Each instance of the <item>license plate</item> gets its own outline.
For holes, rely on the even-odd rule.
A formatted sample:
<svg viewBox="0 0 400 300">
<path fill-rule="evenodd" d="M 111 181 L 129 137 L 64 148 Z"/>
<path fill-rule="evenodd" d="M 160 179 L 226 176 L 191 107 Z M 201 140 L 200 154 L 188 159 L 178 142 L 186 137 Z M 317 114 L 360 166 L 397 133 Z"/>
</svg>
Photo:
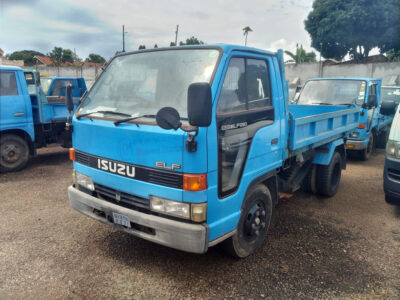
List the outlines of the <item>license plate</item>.
<svg viewBox="0 0 400 300">
<path fill-rule="evenodd" d="M 131 228 L 131 226 L 130 221 L 128 217 L 120 214 L 114 213 L 113 214 L 113 219 L 115 224 L 117 224 L 122 225 L 126 227 Z"/>
</svg>

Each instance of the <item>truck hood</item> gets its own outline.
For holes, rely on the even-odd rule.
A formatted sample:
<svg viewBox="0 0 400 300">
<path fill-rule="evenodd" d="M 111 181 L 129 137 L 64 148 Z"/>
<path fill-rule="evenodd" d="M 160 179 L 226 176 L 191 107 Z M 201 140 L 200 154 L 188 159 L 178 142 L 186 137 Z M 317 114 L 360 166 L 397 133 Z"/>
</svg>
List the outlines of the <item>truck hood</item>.
<svg viewBox="0 0 400 300">
<path fill-rule="evenodd" d="M 182 162 L 183 158 L 183 142 L 185 137 L 185 133 L 181 131 L 165 130 L 157 126 L 148 125 L 125 123 L 115 126 L 113 122 L 103 120 L 82 118 L 80 121 L 74 120 L 73 127 L 73 146 L 77 151 L 102 158 L 139 166 L 172 171 L 171 167 L 175 165 L 174 171 L 179 172 L 183 172 Z"/>
</svg>

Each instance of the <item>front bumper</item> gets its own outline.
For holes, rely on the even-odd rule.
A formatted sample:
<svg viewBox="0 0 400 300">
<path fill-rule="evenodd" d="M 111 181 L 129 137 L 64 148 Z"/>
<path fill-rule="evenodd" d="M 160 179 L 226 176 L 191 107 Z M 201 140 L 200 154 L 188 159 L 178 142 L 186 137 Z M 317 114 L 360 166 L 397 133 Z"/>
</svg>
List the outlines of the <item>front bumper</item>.
<svg viewBox="0 0 400 300">
<path fill-rule="evenodd" d="M 400 160 L 392 158 L 386 157 L 385 161 L 384 174 L 383 182 L 385 195 L 389 197 L 397 200 L 400 201 Z"/>
<path fill-rule="evenodd" d="M 187 252 L 198 253 L 205 253 L 208 248 L 208 237 L 209 235 L 208 226 L 201 224 L 193 224 L 181 222 L 136 211 L 105 201 L 87 194 L 78 190 L 71 185 L 68 190 L 70 205 L 78 211 L 92 218 L 109 225 L 119 230 L 129 233 L 133 235 L 159 244 Z M 112 212 L 127 216 L 131 222 L 135 224 L 134 228 L 129 228 L 113 223 Z M 152 229 L 152 234 L 135 229 L 142 226 Z M 99 211 L 103 213 L 99 215 Z"/>
<path fill-rule="evenodd" d="M 346 142 L 345 148 L 348 150 L 362 150 L 368 147 L 368 141 L 358 140 L 354 140 L 348 139 Z"/>
</svg>

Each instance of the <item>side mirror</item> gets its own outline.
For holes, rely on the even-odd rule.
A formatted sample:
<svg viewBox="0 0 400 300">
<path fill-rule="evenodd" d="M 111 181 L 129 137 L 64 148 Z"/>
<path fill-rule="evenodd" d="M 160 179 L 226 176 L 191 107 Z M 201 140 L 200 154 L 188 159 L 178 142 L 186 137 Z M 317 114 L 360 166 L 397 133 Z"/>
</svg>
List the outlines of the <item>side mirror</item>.
<svg viewBox="0 0 400 300">
<path fill-rule="evenodd" d="M 380 112 L 382 115 L 386 115 L 389 116 L 395 114 L 396 104 L 393 100 L 387 100 L 383 101 L 380 108 Z"/>
<path fill-rule="evenodd" d="M 180 117 L 178 112 L 175 108 L 169 107 L 165 107 L 163 108 L 162 108 L 157 112 L 156 119 L 157 124 L 162 128 L 167 130 L 172 129 L 176 130 L 180 128 L 181 126 Z"/>
<path fill-rule="evenodd" d="M 204 127 L 208 127 L 211 123 L 212 111 L 212 107 L 211 86 L 207 83 L 192 83 L 188 89 L 188 100 L 187 104 L 188 108 L 188 116 L 189 124 L 193 126 Z"/>
<path fill-rule="evenodd" d="M 72 97 L 72 87 L 73 86 L 69 85 L 67 87 L 66 85 L 65 100 L 65 104 L 67 108 L 70 113 L 74 110 L 74 105 Z"/>
<path fill-rule="evenodd" d="M 373 94 L 370 94 L 368 97 L 367 104 L 367 108 L 370 109 L 374 107 L 377 107 L 377 96 Z"/>
</svg>

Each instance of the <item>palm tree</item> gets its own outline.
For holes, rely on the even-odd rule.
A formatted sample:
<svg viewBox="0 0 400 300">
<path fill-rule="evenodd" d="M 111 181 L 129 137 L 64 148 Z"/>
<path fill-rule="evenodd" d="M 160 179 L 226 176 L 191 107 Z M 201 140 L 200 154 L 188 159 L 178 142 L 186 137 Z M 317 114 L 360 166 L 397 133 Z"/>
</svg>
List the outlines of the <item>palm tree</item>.
<svg viewBox="0 0 400 300">
<path fill-rule="evenodd" d="M 247 46 L 247 39 L 248 33 L 254 31 L 248 26 L 245 27 L 241 30 L 243 30 L 243 34 L 245 37 L 245 46 Z"/>
<path fill-rule="evenodd" d="M 304 50 L 302 45 L 296 44 L 296 50 L 295 54 L 289 51 L 285 51 L 285 55 L 286 54 L 292 58 L 293 59 L 286 61 L 289 62 L 299 63 L 308 62 L 316 62 L 316 55 L 313 51 L 309 52 L 307 52 Z"/>
</svg>

